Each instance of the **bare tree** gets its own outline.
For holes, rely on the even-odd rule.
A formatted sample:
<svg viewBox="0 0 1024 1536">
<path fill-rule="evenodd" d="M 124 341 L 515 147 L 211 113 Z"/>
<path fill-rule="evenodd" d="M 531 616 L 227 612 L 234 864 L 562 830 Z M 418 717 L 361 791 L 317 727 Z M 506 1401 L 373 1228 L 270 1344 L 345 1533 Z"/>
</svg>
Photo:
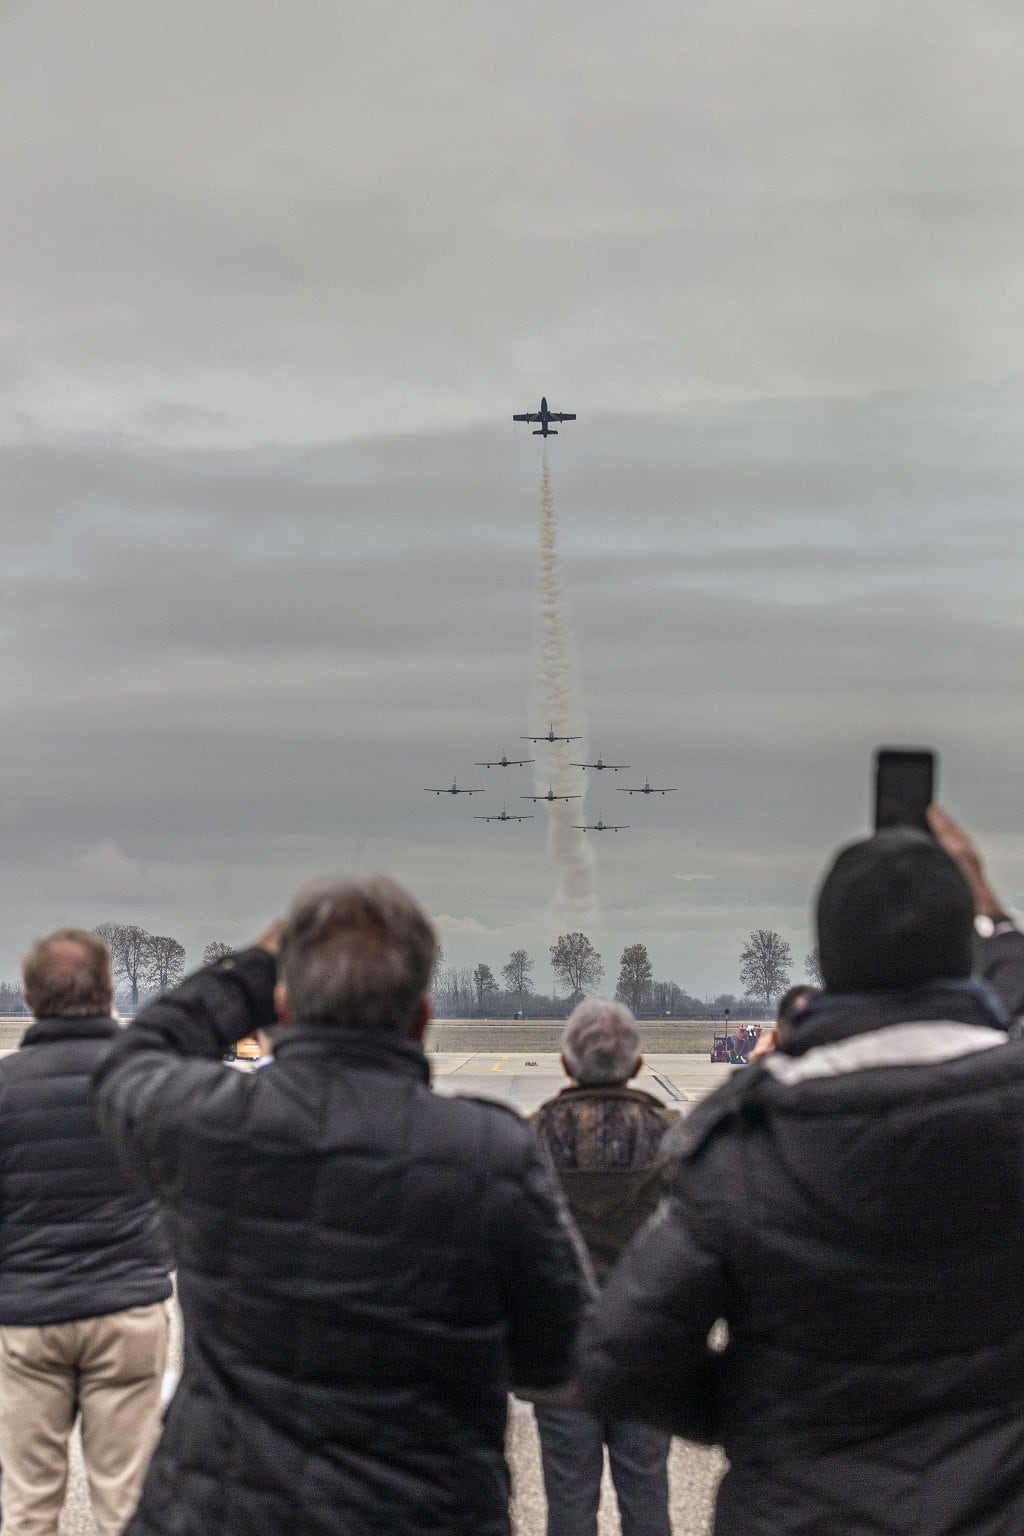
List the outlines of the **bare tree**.
<svg viewBox="0 0 1024 1536">
<path fill-rule="evenodd" d="M 653 971 L 647 948 L 643 943 L 636 943 L 624 948 L 621 958 L 616 997 L 637 1013 L 651 995 Z"/>
<path fill-rule="evenodd" d="M 529 991 L 534 963 L 524 949 L 517 949 L 510 954 L 508 962 L 502 968 L 501 974 L 509 993 L 521 997 Z"/>
<path fill-rule="evenodd" d="M 130 987 L 130 1003 L 133 1008 L 138 1005 L 140 984 L 144 979 L 147 967 L 147 945 L 151 937 L 146 931 L 137 925 L 106 922 L 99 925 L 93 930 L 106 944 L 111 954 L 114 975 L 123 978 Z"/>
<path fill-rule="evenodd" d="M 774 930 L 759 929 L 752 932 L 740 955 L 740 979 L 748 995 L 758 998 L 769 1009 L 773 1001 L 789 986 L 792 961 L 790 945 Z"/>
<path fill-rule="evenodd" d="M 498 992 L 498 985 L 490 966 L 480 962 L 476 967 L 473 973 L 473 983 L 475 998 L 479 1009 L 482 1013 L 489 997 Z"/>
<path fill-rule="evenodd" d="M 472 1013 L 475 1001 L 475 992 L 472 973 L 467 969 L 458 969 L 451 967 L 445 967 L 438 976 L 433 993 L 439 1017 L 457 1018 Z"/>
<path fill-rule="evenodd" d="M 207 944 L 202 953 L 202 962 L 204 966 L 212 965 L 235 952 L 232 946 L 222 941 L 215 940 Z"/>
<path fill-rule="evenodd" d="M 580 931 L 561 935 L 550 949 L 551 964 L 556 976 L 568 989 L 572 997 L 579 996 L 594 986 L 604 973 L 601 957 L 587 936 Z"/>
<path fill-rule="evenodd" d="M 177 940 L 168 936 L 149 936 L 146 947 L 145 967 L 145 980 L 151 989 L 162 994 L 179 981 L 184 973 L 185 949 Z"/>
<path fill-rule="evenodd" d="M 819 988 L 823 987 L 824 983 L 821 971 L 819 952 L 816 946 L 806 954 L 804 960 L 804 967 L 805 975 L 812 984 Z"/>
<path fill-rule="evenodd" d="M 29 1012 L 19 983 L 1 982 L 0 987 L 0 1015 L 20 1015 Z"/>
<path fill-rule="evenodd" d="M 438 943 L 436 948 L 434 961 L 429 982 L 428 989 L 432 997 L 437 998 L 440 992 L 442 975 L 445 969 L 446 963 L 445 953 L 442 945 Z"/>
</svg>

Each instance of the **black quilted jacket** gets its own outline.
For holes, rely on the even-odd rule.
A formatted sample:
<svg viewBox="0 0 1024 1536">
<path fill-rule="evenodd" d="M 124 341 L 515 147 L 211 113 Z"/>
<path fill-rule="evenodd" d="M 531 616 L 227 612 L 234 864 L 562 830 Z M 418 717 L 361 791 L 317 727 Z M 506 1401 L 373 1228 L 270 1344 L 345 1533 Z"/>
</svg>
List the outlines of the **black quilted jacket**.
<svg viewBox="0 0 1024 1536">
<path fill-rule="evenodd" d="M 171 1257 L 155 1205 L 122 1169 L 99 1131 L 91 1096 L 91 1077 L 97 1063 L 121 1029 L 110 1017 L 42 1019 L 28 1027 L 20 1049 L 0 1062 L 0 1325 L 43 1325 L 92 1317 L 157 1302 L 169 1297 Z"/>
<path fill-rule="evenodd" d="M 100 1071 L 100 1119 L 124 1156 L 137 1162 L 167 1211 L 187 1332 L 184 1371 L 129 1536 L 236 1536 L 398 1533 L 492 1536 L 508 1531 L 508 1481 L 503 1446 L 509 1385 L 550 1386 L 568 1378 L 578 1314 L 588 1293 L 575 1236 L 528 1128 L 509 1110 L 432 1094 L 424 1054 L 410 1043 L 310 1023 L 280 1038 L 275 1063 L 249 1076 L 224 1068 L 217 1059 L 224 1046 L 270 1018 L 273 961 L 255 950 L 199 973 L 139 1015 Z"/>
<path fill-rule="evenodd" d="M 666 1210 L 628 1248 L 581 1340 L 583 1398 L 600 1414 L 647 1419 L 681 1435 L 723 1444 L 731 1464 L 720 1489 L 715 1530 L 723 1536 L 1020 1536 L 1024 1521 L 1024 1044 L 1008 1041 L 998 1013 L 967 983 L 884 998 L 823 998 L 801 1021 L 785 1052 L 741 1072 L 670 1134 L 677 1146 L 674 1195 Z M 708 1329 L 720 1317 L 728 1323 L 728 1346 L 720 1353 L 708 1347 Z"/>
</svg>

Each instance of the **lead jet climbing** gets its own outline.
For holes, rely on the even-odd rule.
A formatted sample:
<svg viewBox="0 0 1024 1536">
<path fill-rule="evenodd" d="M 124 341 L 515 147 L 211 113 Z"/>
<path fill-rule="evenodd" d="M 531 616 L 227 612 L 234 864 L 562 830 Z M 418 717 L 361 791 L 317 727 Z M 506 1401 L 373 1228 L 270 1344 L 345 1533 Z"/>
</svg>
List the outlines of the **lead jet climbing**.
<svg viewBox="0 0 1024 1536">
<path fill-rule="evenodd" d="M 567 413 L 553 412 L 548 409 L 546 397 L 542 397 L 539 412 L 531 413 L 514 414 L 512 420 L 531 423 L 536 422 L 540 423 L 539 429 L 534 431 L 533 435 L 540 435 L 544 437 L 559 434 L 550 427 L 550 422 L 563 422 L 576 420 L 576 413 Z"/>
</svg>

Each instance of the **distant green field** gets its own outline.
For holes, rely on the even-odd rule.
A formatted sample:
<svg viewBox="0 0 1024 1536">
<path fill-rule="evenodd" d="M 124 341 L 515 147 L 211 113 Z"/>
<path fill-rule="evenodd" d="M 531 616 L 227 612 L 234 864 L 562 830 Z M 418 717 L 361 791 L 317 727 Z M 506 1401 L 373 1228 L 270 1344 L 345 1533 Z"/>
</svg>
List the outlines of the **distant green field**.
<svg viewBox="0 0 1024 1536">
<path fill-rule="evenodd" d="M 498 1021 L 466 1020 L 462 1021 L 435 1021 L 429 1028 L 426 1043 L 428 1051 L 455 1052 L 556 1052 L 559 1048 L 564 1020 Z M 718 1025 L 711 1021 L 676 1022 L 668 1021 L 653 1021 L 639 1023 L 642 1051 L 651 1054 L 710 1053 L 713 1034 Z"/>
<path fill-rule="evenodd" d="M 534 1051 L 541 1053 L 558 1052 L 564 1020 L 499 1021 L 479 1020 L 441 1021 L 431 1024 L 426 1041 L 428 1051 L 476 1053 Z M 668 1020 L 639 1023 L 643 1051 L 650 1054 L 672 1054 L 709 1053 L 716 1024 L 712 1021 L 674 1022 Z M 16 1048 L 31 1020 L 24 1016 L 0 1017 L 0 1050 Z"/>
</svg>

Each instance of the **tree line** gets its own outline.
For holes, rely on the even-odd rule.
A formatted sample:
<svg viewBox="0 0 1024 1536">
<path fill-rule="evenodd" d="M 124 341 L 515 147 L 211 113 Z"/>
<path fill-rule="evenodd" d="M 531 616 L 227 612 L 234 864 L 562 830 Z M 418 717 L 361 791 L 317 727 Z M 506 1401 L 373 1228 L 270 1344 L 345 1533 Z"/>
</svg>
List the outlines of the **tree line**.
<svg viewBox="0 0 1024 1536">
<path fill-rule="evenodd" d="M 534 960 L 525 949 L 512 950 L 497 979 L 490 965 L 482 962 L 469 969 L 449 966 L 440 947 L 432 981 L 435 1010 L 440 1017 L 556 1017 L 569 1011 L 581 997 L 594 990 L 606 973 L 601 955 L 586 934 L 576 931 L 560 935 L 549 951 L 550 964 L 563 996 L 545 994 L 533 990 Z M 615 995 L 638 1015 L 698 1019 L 734 1015 L 740 1010 L 769 1012 L 790 983 L 793 965 L 790 945 L 774 930 L 755 929 L 740 952 L 739 974 L 744 996 L 722 993 L 710 1002 L 692 996 L 674 981 L 655 980 L 647 947 L 639 941 L 624 947 L 620 960 Z M 174 937 L 151 934 L 138 925 L 104 922 L 92 930 L 109 946 L 115 982 L 122 984 L 124 1005 L 134 1010 L 142 999 L 165 992 L 182 978 L 185 968 L 185 949 Z M 0 982 L 0 1014 L 26 1012 L 18 983 Z M 204 966 L 232 953 L 232 945 L 213 940 L 201 953 Z M 816 950 L 812 950 L 804 959 L 804 971 L 813 985 L 822 985 Z"/>
</svg>

